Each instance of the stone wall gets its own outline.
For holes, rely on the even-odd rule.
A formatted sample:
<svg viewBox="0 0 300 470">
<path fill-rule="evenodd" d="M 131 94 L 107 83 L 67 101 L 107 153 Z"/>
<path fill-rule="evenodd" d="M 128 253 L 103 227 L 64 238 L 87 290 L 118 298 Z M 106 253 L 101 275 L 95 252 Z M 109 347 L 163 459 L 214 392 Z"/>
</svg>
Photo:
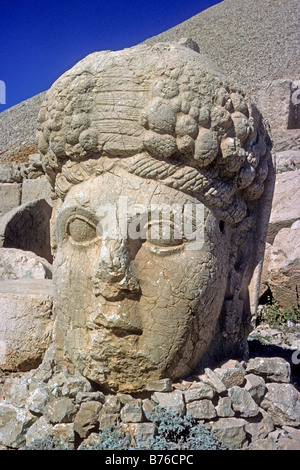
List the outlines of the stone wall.
<svg viewBox="0 0 300 470">
<path fill-rule="evenodd" d="M 178 383 L 173 383 L 167 378 L 148 383 L 146 392 L 138 398 L 128 394 L 107 395 L 78 374 L 72 375 L 62 370 L 54 372 L 50 349 L 43 363 L 39 368 L 26 374 L 19 378 L 3 378 L 0 384 L 0 449 L 36 448 L 40 439 L 56 438 L 64 449 L 75 450 L 88 449 L 97 443 L 101 431 L 115 429 L 120 425 L 123 432 L 132 436 L 132 447 L 151 449 L 158 429 L 153 421 L 153 411 L 157 406 L 182 416 L 188 414 L 193 417 L 195 424 L 201 423 L 208 427 L 220 440 L 233 450 L 245 449 L 252 450 L 300 450 L 300 408 L 299 393 L 292 383 L 290 364 L 279 357 L 267 358 L 253 357 L 247 362 L 229 361 L 212 370 L 207 368 L 199 375 L 195 375 Z"/>
<path fill-rule="evenodd" d="M 43 172 L 39 155 L 37 154 L 29 155 L 29 159 L 27 163 L 7 162 L 0 162 L 0 217 L 20 205 L 38 199 L 44 199 L 52 206 L 51 195 L 51 188 L 49 183 Z"/>
</svg>

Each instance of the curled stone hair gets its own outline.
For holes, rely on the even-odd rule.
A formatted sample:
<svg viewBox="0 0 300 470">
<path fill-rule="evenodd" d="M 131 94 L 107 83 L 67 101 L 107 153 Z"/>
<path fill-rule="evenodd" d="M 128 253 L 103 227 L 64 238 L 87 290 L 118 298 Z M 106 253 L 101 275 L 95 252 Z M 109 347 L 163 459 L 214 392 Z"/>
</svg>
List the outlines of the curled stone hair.
<svg viewBox="0 0 300 470">
<path fill-rule="evenodd" d="M 245 242 L 245 237 L 256 230 L 258 208 L 263 202 L 263 195 L 269 172 L 272 166 L 270 138 L 260 113 L 244 92 L 227 81 L 222 72 L 208 59 L 199 54 L 195 42 L 185 40 L 175 44 L 159 43 L 151 47 L 143 45 L 115 52 L 108 51 L 92 53 L 59 78 L 48 92 L 40 111 L 37 138 L 44 168 L 59 198 L 63 199 L 72 185 L 79 183 L 100 171 L 104 161 L 123 165 L 130 172 L 141 177 L 156 179 L 166 185 L 195 196 L 215 213 L 217 217 L 229 226 L 236 237 L 233 244 L 228 299 L 235 297 L 235 305 L 239 305 L 243 277 L 248 268 L 240 261 L 245 258 L 245 252 L 239 249 Z M 234 293 L 230 292 L 230 284 L 238 269 L 238 263 L 241 274 Z"/>
<path fill-rule="evenodd" d="M 103 156 L 125 158 L 131 157 L 130 171 L 145 177 L 161 179 L 168 185 L 196 195 L 213 209 L 222 213 L 231 226 L 239 222 L 246 216 L 248 202 L 259 199 L 264 189 L 264 182 L 267 176 L 271 145 L 263 120 L 255 107 L 242 91 L 226 82 L 209 61 L 203 59 L 197 52 L 180 45 L 161 44 L 151 47 L 141 46 L 123 51 L 92 53 L 57 80 L 48 93 L 39 115 L 38 144 L 45 170 L 53 185 L 58 174 L 62 174 L 70 183 L 79 182 L 70 167 L 64 168 L 69 161 L 78 163 L 99 159 Z M 80 174 L 89 174 L 85 167 Z"/>
</svg>

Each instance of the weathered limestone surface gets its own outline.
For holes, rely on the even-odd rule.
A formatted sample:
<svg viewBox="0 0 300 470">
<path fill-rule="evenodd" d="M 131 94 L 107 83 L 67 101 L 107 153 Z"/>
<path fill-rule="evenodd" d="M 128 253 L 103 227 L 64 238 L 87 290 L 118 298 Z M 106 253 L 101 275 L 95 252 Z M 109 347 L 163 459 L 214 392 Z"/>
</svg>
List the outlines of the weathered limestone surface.
<svg viewBox="0 0 300 470">
<path fill-rule="evenodd" d="M 272 296 L 283 308 L 291 308 L 296 307 L 299 303 L 300 281 L 300 248 L 299 244 L 300 234 L 300 218 L 289 228 L 284 228 L 279 231 L 274 240 L 273 244 L 267 247 L 265 261 L 265 266 L 262 278 L 262 282 L 271 290 Z"/>
<path fill-rule="evenodd" d="M 300 170 L 297 166 L 297 161 L 295 157 L 295 152 L 291 152 L 293 156 L 292 162 L 288 159 L 283 158 L 279 159 L 279 172 L 276 176 L 276 180 L 274 194 L 273 203 L 268 230 L 267 241 L 262 273 L 260 293 L 262 295 L 268 292 L 278 304 L 285 308 L 293 308 L 298 306 L 299 302 L 299 291 L 300 287 L 299 274 L 299 249 L 300 197 Z"/>
<path fill-rule="evenodd" d="M 45 351 L 50 344 L 52 331 L 52 284 L 51 280 L 22 279 L 24 280 L 14 280 L 0 281 L 0 369 L 12 371 L 20 370 L 28 370 L 35 367 L 42 361 Z"/>
<path fill-rule="evenodd" d="M 24 204 L 28 202 L 40 199 L 45 199 L 49 205 L 52 205 L 51 194 L 51 187 L 46 177 L 41 175 L 38 179 L 27 179 L 23 181 L 22 188 L 22 194 L 21 203 Z"/>
<path fill-rule="evenodd" d="M 52 263 L 52 256 L 50 246 L 50 228 L 49 224 L 52 211 L 51 207 L 44 199 L 40 199 L 23 204 L 8 212 L 0 218 L 0 247 L 7 248 L 14 248 L 21 249 L 25 251 L 32 251 L 37 255 L 45 258 L 48 262 Z"/>
<path fill-rule="evenodd" d="M 260 84 L 260 88 L 257 94 L 258 107 L 262 110 L 264 116 L 270 124 L 272 131 L 272 138 L 274 142 L 275 150 L 279 152 L 293 149 L 298 150 L 300 145 L 300 139 L 299 106 L 300 102 L 299 97 L 299 91 L 300 80 L 291 80 L 291 76 L 284 79 L 266 81 Z"/>
<path fill-rule="evenodd" d="M 0 248 L 0 280 L 8 280 L 29 278 L 36 279 L 52 279 L 52 267 L 50 263 L 43 258 L 39 257 L 34 253 L 30 251 L 25 251 L 13 248 Z"/>
<path fill-rule="evenodd" d="M 0 212 L 0 216 L 19 206 L 21 202 L 21 185 L 17 183 L 0 183 L 0 197 L 1 203 Z"/>
<path fill-rule="evenodd" d="M 276 180 L 274 192 L 273 202 L 268 231 L 267 242 L 273 244 L 275 237 L 282 228 L 288 228 L 295 222 L 300 219 L 300 206 L 299 202 L 300 198 L 300 169 L 293 170 L 276 175 Z"/>
<path fill-rule="evenodd" d="M 40 110 L 37 140 L 44 170 L 56 194 L 52 220 L 54 264 L 55 347 L 58 362 L 73 366 L 90 379 L 115 391 L 126 392 L 144 390 L 147 383 L 164 378 L 177 379 L 189 374 L 202 361 L 247 354 L 247 338 L 250 328 L 249 285 L 252 277 L 258 278 L 262 260 L 274 178 L 271 144 L 267 129 L 258 110 L 244 92 L 229 83 L 221 70 L 198 52 L 198 47 L 191 39 L 172 44 L 163 43 L 150 47 L 144 45 L 114 52 L 97 52 L 85 58 L 56 81 L 48 92 Z M 196 229 L 193 239 L 188 229 L 188 219 Z M 256 309 L 258 294 L 250 302 L 251 308 Z M 167 205 L 170 216 L 162 213 L 162 223 L 159 215 Z M 188 215 L 189 207 L 195 211 L 192 217 Z"/>
</svg>

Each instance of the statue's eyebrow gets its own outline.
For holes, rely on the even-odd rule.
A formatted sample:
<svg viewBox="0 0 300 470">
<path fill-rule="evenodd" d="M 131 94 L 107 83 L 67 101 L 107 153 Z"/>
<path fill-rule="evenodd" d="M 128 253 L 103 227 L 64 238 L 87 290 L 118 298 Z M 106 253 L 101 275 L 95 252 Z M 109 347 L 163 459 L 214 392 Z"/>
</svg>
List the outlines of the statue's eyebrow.
<svg viewBox="0 0 300 470">
<path fill-rule="evenodd" d="M 59 210 L 56 220 L 56 231 L 58 242 L 62 241 L 65 234 L 66 230 L 67 223 L 71 216 L 73 217 L 80 216 L 85 218 L 96 226 L 98 222 L 98 220 L 93 212 L 89 210 L 83 208 L 77 205 L 66 207 Z"/>
</svg>

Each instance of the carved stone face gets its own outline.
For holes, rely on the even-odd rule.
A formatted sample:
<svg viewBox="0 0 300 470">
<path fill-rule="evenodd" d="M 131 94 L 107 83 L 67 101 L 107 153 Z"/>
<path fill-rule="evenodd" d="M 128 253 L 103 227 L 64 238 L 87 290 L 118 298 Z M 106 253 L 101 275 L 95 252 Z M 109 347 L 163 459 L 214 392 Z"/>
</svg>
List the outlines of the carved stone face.
<svg viewBox="0 0 300 470">
<path fill-rule="evenodd" d="M 267 213 L 272 199 L 261 201 L 266 188 L 270 187 L 268 177 L 271 164 L 270 142 L 262 117 L 245 93 L 229 83 L 223 73 L 208 59 L 200 55 L 192 44 L 159 44 L 152 46 L 143 45 L 120 51 L 102 51 L 89 55 L 60 77 L 49 90 L 40 111 L 37 139 L 43 165 L 57 196 L 56 202 L 63 201 L 57 217 L 57 250 L 54 267 L 54 303 L 57 314 L 55 345 L 58 361 L 65 357 L 86 377 L 114 391 L 143 391 L 147 381 L 164 377 L 178 379 L 192 372 L 207 353 L 209 360 L 245 352 L 250 314 L 248 288 L 255 266 L 262 261 Z M 202 219 L 190 220 L 191 226 L 203 231 L 203 240 L 195 246 L 187 235 L 178 219 L 177 214 L 185 216 L 193 206 L 201 209 Z M 173 207 L 168 221 L 153 212 L 153 205 Z"/>
<path fill-rule="evenodd" d="M 199 213 L 204 215 L 201 220 L 204 238 L 202 243 L 194 249 L 189 243 L 183 229 L 174 239 L 174 219 L 165 220 L 165 226 L 170 229 L 170 234 L 154 229 L 159 226 L 153 207 L 159 210 L 167 205 L 178 208 L 193 207 L 204 208 L 197 199 L 155 181 L 128 174 L 124 169 L 116 167 L 73 187 L 69 192 L 59 212 L 56 225 L 58 246 L 55 262 L 55 295 L 58 320 L 63 333 L 65 347 L 71 361 L 86 377 L 113 390 L 126 391 L 142 390 L 149 379 L 165 377 L 177 378 L 192 371 L 210 343 L 223 302 L 227 279 L 228 235 L 208 208 Z M 115 206 L 118 225 L 116 230 L 107 229 L 103 220 L 107 206 L 111 215 Z M 143 225 L 146 241 L 136 236 Z M 123 214 L 125 201 L 127 213 Z M 137 215 L 137 203 L 141 215 Z M 127 224 L 127 235 L 123 228 Z"/>
</svg>

